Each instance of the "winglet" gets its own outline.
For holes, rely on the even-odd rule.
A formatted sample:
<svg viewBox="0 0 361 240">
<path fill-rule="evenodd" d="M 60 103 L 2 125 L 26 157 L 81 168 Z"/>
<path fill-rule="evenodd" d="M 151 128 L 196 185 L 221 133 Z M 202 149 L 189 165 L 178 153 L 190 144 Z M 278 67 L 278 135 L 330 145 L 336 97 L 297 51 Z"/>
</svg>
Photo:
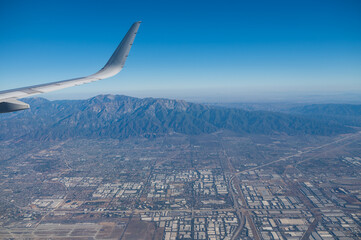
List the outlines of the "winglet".
<svg viewBox="0 0 361 240">
<path fill-rule="evenodd" d="M 66 80 L 54 82 L 13 89 L 2 91 L 0 91 L 0 113 L 16 111 L 27 109 L 30 108 L 28 104 L 21 102 L 15 99 L 27 97 L 37 94 L 48 92 L 92 82 L 114 76 L 121 71 L 124 65 L 138 30 L 141 22 L 140 21 L 134 23 L 118 46 L 115 51 L 106 64 L 101 70 L 94 74 L 86 77 L 77 78 Z"/>
<path fill-rule="evenodd" d="M 141 21 L 138 21 L 133 24 L 130 28 L 125 36 L 116 49 L 113 54 L 105 65 L 101 70 L 94 74 L 88 77 L 102 78 L 100 79 L 111 77 L 115 75 L 121 71 L 124 66 L 124 65 L 134 41 L 136 35 L 140 25 Z"/>
</svg>

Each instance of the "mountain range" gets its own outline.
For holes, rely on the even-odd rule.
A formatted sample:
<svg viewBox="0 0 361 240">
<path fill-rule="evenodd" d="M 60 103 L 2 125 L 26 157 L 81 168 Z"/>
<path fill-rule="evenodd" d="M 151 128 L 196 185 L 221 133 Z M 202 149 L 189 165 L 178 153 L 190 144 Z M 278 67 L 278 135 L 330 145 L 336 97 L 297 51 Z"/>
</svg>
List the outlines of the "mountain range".
<svg viewBox="0 0 361 240">
<path fill-rule="evenodd" d="M 275 134 L 302 135 L 306 134 L 315 135 L 332 135 L 353 132 L 354 129 L 334 120 L 329 121 L 326 117 L 319 119 L 311 114 L 305 114 L 307 109 L 294 109 L 288 113 L 283 113 L 263 111 L 248 111 L 240 109 L 205 105 L 176 100 L 151 98 L 142 99 L 120 95 L 100 95 L 86 100 L 64 100 L 50 101 L 43 98 L 31 98 L 23 100 L 31 105 L 31 109 L 15 113 L 4 114 L 0 115 L 0 127 L 1 133 L 0 140 L 21 139 L 57 139 L 80 138 L 113 138 L 120 139 L 132 136 L 155 136 L 176 133 L 191 135 L 227 130 L 240 134 Z"/>
<path fill-rule="evenodd" d="M 361 105 L 347 104 L 313 104 L 311 105 L 301 106 L 288 109 L 287 112 L 292 114 L 305 116 L 309 118 L 328 121 L 331 122 L 343 125 L 361 127 Z"/>
</svg>

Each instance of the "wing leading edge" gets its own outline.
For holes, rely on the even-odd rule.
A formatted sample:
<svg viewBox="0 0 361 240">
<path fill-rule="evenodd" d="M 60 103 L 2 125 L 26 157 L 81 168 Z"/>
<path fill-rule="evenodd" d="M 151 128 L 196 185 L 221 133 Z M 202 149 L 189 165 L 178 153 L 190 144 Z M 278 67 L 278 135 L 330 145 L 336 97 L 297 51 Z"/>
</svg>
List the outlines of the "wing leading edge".
<svg viewBox="0 0 361 240">
<path fill-rule="evenodd" d="M 130 28 L 125 36 L 116 49 L 113 54 L 103 68 L 94 74 L 90 75 L 86 77 L 77 78 L 49 83 L 14 89 L 2 91 L 0 91 L 0 113 L 10 112 L 28 109 L 30 106 L 23 102 L 17 100 L 17 99 L 31 96 L 37 94 L 44 93 L 70 87 L 92 82 L 103 79 L 111 77 L 115 75 L 121 71 L 124 65 L 138 30 L 141 22 L 135 22 Z"/>
</svg>

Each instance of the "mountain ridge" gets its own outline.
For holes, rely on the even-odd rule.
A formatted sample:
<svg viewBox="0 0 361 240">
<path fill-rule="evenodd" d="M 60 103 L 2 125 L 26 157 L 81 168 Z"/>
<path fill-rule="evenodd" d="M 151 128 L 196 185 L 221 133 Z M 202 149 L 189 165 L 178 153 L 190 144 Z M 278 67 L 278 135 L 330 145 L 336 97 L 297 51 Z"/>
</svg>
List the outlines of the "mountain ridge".
<svg viewBox="0 0 361 240">
<path fill-rule="evenodd" d="M 120 139 L 135 136 L 143 136 L 150 135 L 154 136 L 168 134 L 173 132 L 190 135 L 215 132 L 221 130 L 227 130 L 241 134 L 277 134 L 300 135 L 306 134 L 317 135 L 330 135 L 353 132 L 351 128 L 323 120 L 321 121 L 288 114 L 263 111 L 254 111 L 205 105 L 178 100 L 155 98 L 146 98 L 142 99 L 120 95 L 99 95 L 85 100 L 61 100 L 51 101 L 41 98 L 32 98 L 23 100 L 31 105 L 31 109 L 29 110 L 1 117 L 0 128 L 2 132 L 0 140 L 15 139 L 51 139 L 84 138 L 116 138 Z"/>
<path fill-rule="evenodd" d="M 295 107 L 285 111 L 292 114 L 296 114 L 308 117 L 314 119 L 327 120 L 335 123 L 344 125 L 361 127 L 361 105 L 355 104 L 310 104 L 312 105 L 307 105 L 299 107 Z"/>
</svg>

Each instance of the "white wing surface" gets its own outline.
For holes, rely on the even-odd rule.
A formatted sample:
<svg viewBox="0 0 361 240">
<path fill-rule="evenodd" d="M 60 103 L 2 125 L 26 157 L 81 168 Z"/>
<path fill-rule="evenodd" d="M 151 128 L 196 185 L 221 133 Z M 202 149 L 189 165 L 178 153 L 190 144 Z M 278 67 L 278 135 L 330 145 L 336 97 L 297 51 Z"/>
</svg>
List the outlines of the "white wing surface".
<svg viewBox="0 0 361 240">
<path fill-rule="evenodd" d="M 103 68 L 94 74 L 90 75 L 86 77 L 77 78 L 49 83 L 14 89 L 2 91 L 0 91 L 0 113 L 10 112 L 28 109 L 30 106 L 27 104 L 18 100 L 17 99 L 31 96 L 37 94 L 49 92 L 65 88 L 79 85 L 92 82 L 103 79 L 111 77 L 115 75 L 121 71 L 124 65 L 138 30 L 141 22 L 135 22 L 131 27 L 111 57 Z"/>
</svg>

